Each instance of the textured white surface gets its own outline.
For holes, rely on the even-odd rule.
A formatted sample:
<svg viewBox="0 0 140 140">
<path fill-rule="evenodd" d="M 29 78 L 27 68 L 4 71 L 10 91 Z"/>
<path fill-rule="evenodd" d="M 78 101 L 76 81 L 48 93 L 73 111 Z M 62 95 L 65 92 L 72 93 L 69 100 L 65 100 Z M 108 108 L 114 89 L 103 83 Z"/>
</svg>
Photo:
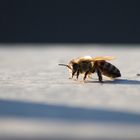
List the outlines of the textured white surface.
<svg viewBox="0 0 140 140">
<path fill-rule="evenodd" d="M 94 45 L 55 45 L 33 46 L 17 46 L 7 47 L 1 45 L 0 52 L 0 138 L 8 139 L 9 138 L 17 139 L 22 138 L 38 139 L 53 138 L 87 139 L 97 138 L 106 140 L 107 139 L 140 139 L 140 77 L 136 74 L 140 72 L 140 67 L 139 63 L 140 57 L 140 48 L 131 46 L 127 47 L 128 46 Z M 93 79 L 83 84 L 82 79 L 78 81 L 70 80 L 68 70 L 64 67 L 59 67 L 57 63 L 68 63 L 73 58 L 81 56 L 86 56 L 89 55 L 93 57 L 100 56 L 114 56 L 118 59 L 109 61 L 120 69 L 122 77 L 114 81 L 104 78 L 105 82 L 102 84 L 98 83 L 96 74 L 94 74 Z"/>
</svg>

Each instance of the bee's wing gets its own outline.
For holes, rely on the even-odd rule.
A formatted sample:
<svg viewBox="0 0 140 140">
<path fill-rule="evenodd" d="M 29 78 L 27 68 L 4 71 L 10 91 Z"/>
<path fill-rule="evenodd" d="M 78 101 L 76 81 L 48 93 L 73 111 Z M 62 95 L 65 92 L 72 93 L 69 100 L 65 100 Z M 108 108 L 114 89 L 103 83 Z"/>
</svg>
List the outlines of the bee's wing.
<svg viewBox="0 0 140 140">
<path fill-rule="evenodd" d="M 100 56 L 102 57 L 97 57 L 93 58 L 94 61 L 105 60 L 110 60 L 117 59 L 115 57 L 107 56 L 102 56 L 104 57 Z"/>
</svg>

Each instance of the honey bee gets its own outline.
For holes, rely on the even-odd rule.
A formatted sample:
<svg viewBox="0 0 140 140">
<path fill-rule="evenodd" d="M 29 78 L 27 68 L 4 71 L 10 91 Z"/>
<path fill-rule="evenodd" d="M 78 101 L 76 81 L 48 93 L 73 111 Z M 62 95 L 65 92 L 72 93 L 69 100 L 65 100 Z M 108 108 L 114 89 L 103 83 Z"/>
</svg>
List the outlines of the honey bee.
<svg viewBox="0 0 140 140">
<path fill-rule="evenodd" d="M 72 79 L 75 75 L 78 80 L 79 74 L 84 74 L 83 80 L 85 81 L 87 77 L 91 77 L 92 74 L 96 72 L 99 80 L 101 82 L 103 82 L 103 78 L 102 75 L 106 76 L 113 79 L 119 77 L 121 77 L 121 74 L 118 68 L 115 67 L 115 66 L 108 62 L 107 61 L 115 59 L 115 57 L 108 57 L 110 56 L 102 57 L 96 57 L 94 58 L 90 56 L 83 56 L 85 57 L 81 57 L 74 59 L 73 59 L 67 64 L 58 64 L 61 66 L 66 66 L 71 72 Z"/>
</svg>

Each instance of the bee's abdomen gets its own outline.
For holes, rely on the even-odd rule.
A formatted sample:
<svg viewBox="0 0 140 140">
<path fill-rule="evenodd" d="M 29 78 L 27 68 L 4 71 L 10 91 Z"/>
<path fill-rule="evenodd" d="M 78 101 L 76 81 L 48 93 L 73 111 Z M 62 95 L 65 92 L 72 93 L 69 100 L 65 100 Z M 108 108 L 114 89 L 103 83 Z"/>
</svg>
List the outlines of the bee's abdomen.
<svg viewBox="0 0 140 140">
<path fill-rule="evenodd" d="M 102 61 L 98 63 L 98 65 L 103 75 L 113 78 L 120 77 L 121 75 L 119 69 L 117 68 L 113 65 L 112 64 L 105 61 Z"/>
</svg>

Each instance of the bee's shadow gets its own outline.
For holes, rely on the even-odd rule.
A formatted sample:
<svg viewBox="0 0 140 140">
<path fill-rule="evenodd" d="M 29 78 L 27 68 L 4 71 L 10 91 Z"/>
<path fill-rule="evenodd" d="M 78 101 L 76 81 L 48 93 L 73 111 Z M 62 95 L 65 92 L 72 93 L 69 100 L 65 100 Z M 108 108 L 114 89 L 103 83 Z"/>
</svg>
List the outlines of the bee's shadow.
<svg viewBox="0 0 140 140">
<path fill-rule="evenodd" d="M 124 79 L 115 79 L 114 81 L 108 80 L 104 80 L 103 83 L 100 84 L 114 84 L 127 85 L 140 85 L 140 80 L 136 80 Z M 99 81 L 86 81 L 86 83 L 99 83 Z"/>
</svg>

